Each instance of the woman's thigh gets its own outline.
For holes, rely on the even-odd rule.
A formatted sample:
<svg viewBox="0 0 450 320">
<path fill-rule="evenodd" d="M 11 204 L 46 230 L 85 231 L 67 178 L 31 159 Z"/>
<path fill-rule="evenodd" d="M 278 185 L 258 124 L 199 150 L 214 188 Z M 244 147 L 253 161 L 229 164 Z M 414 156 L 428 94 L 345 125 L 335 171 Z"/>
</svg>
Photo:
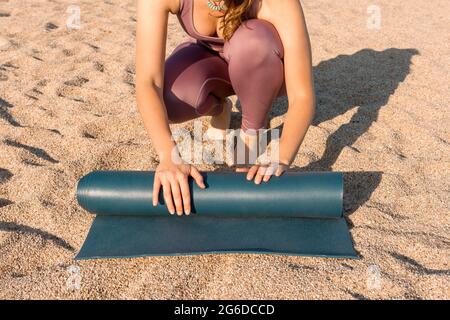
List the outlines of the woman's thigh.
<svg viewBox="0 0 450 320">
<path fill-rule="evenodd" d="M 228 70 L 228 66 L 225 60 L 215 53 L 200 44 L 191 41 L 179 45 L 168 58 L 165 63 L 164 86 L 164 100 L 168 115 L 170 121 L 177 123 L 187 121 L 203 115 L 212 115 L 220 113 L 222 107 L 221 103 L 221 99 L 234 93 L 229 77 Z"/>
<path fill-rule="evenodd" d="M 281 96 L 285 92 L 284 75 L 284 46 L 276 28 L 270 22 L 260 19 L 251 19 L 244 22 L 235 32 L 231 39 L 224 45 L 224 58 L 228 62 L 230 78 L 242 106 L 242 129 L 259 129 L 264 127 L 275 98 Z"/>
</svg>

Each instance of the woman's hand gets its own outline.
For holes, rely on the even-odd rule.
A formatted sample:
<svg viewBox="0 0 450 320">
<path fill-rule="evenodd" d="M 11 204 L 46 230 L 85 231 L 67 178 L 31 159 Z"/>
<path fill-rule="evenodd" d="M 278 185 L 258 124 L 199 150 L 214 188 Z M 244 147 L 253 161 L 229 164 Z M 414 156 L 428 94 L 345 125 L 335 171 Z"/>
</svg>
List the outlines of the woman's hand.
<svg viewBox="0 0 450 320">
<path fill-rule="evenodd" d="M 254 165 L 249 168 L 237 168 L 235 172 L 247 172 L 247 180 L 254 180 L 255 184 L 259 184 L 264 181 L 264 182 L 268 182 L 273 175 L 278 177 L 282 175 L 289 167 L 289 165 L 278 163 L 272 163 L 268 165 L 264 165 L 258 164 Z"/>
<path fill-rule="evenodd" d="M 255 184 L 261 184 L 261 182 L 268 182 L 273 175 L 280 177 L 290 166 L 287 161 L 280 161 L 278 153 L 276 158 L 268 152 L 267 146 L 263 149 L 259 150 L 260 154 L 258 156 L 257 163 L 251 165 L 249 164 L 250 154 L 261 148 L 258 144 L 259 136 L 257 135 L 248 135 L 241 131 L 239 136 L 245 147 L 243 157 L 248 165 L 243 167 L 238 166 L 235 171 L 239 173 L 247 172 L 247 180 L 254 180 Z M 237 163 L 239 149 L 238 149 L 236 145 L 234 153 L 234 163 Z"/>
<path fill-rule="evenodd" d="M 162 185 L 164 200 L 168 209 L 169 213 L 173 215 L 176 212 L 179 216 L 183 215 L 183 211 L 187 215 L 189 215 L 191 211 L 191 202 L 190 191 L 188 181 L 189 176 L 192 177 L 200 188 L 204 189 L 205 187 L 202 176 L 196 168 L 188 164 L 176 164 L 171 160 L 161 161 L 156 170 L 153 189 L 153 204 L 155 207 L 158 203 L 158 196 Z"/>
</svg>

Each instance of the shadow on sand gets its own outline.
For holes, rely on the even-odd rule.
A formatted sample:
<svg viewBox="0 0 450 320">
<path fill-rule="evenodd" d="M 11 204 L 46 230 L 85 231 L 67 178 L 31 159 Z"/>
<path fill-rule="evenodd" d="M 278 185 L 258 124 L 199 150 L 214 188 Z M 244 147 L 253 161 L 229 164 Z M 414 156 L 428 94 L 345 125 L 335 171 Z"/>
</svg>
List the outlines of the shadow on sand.
<svg viewBox="0 0 450 320">
<path fill-rule="evenodd" d="M 413 57 L 420 53 L 415 49 L 403 49 L 392 48 L 381 51 L 377 51 L 370 49 L 364 49 L 350 55 L 340 55 L 335 58 L 319 63 L 314 69 L 317 103 L 316 116 L 312 125 L 318 126 L 323 122 L 330 120 L 355 108 L 356 110 L 349 122 L 342 125 L 327 138 L 325 151 L 321 158 L 302 168 L 292 168 L 298 171 L 330 171 L 345 147 L 351 147 L 377 120 L 380 109 L 387 104 L 390 97 L 394 94 L 400 83 L 404 81 L 410 72 Z M 344 205 L 345 216 L 349 216 L 366 202 L 381 182 L 382 172 L 346 172 L 344 176 L 345 182 Z M 270 116 L 275 117 L 286 114 L 288 104 L 286 98 L 280 98 L 284 100 L 273 109 Z M 282 130 L 282 126 L 275 128 Z"/>
</svg>

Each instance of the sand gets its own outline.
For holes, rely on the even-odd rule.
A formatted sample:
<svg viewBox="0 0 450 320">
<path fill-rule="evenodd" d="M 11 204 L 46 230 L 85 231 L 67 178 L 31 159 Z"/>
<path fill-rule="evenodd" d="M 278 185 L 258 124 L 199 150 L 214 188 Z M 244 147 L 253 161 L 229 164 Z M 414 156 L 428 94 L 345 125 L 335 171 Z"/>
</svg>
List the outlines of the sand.
<svg viewBox="0 0 450 320">
<path fill-rule="evenodd" d="M 81 28 L 69 30 L 66 25 L 72 1 L 9 1 L 0 2 L 0 298 L 30 299 L 176 299 L 272 298 L 277 299 L 449 299 L 450 254 L 449 199 L 450 182 L 449 69 L 448 15 L 450 4 L 447 0 L 375 1 L 381 10 L 381 29 L 367 28 L 369 1 L 345 0 L 333 2 L 325 0 L 303 1 L 312 40 L 318 101 L 318 113 L 291 170 L 331 170 L 345 172 L 347 189 L 345 207 L 353 239 L 361 260 L 348 260 L 260 255 L 213 255 L 74 262 L 73 257 L 82 244 L 93 218 L 79 207 L 75 200 L 75 185 L 81 176 L 95 169 L 155 169 L 157 159 L 136 109 L 134 81 L 134 47 L 135 1 L 77 1 L 81 14 Z M 171 17 L 167 53 L 186 38 L 175 17 Z M 285 99 L 279 99 L 273 107 L 271 127 L 281 124 L 287 105 Z M 228 170 L 222 167 L 202 165 L 201 170 Z M 238 127 L 240 119 L 237 111 L 233 116 L 233 126 Z"/>
</svg>

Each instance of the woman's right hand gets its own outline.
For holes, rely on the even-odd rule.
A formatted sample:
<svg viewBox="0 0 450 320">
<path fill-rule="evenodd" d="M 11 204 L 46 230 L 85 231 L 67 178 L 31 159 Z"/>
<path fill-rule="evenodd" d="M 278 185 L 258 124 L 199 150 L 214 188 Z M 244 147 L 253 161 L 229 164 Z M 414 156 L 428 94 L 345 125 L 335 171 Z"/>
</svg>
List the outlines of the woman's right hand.
<svg viewBox="0 0 450 320">
<path fill-rule="evenodd" d="M 168 209 L 169 213 L 173 215 L 176 212 L 179 216 L 183 215 L 183 211 L 187 215 L 189 215 L 191 211 L 191 201 L 190 190 L 188 181 L 189 175 L 193 178 L 198 186 L 204 190 L 205 186 L 201 173 L 193 166 L 185 163 L 177 164 L 170 159 L 167 160 L 163 161 L 158 165 L 155 173 L 153 191 L 153 205 L 157 206 L 158 202 L 158 198 L 161 187 L 163 188 L 163 192 L 164 200 Z"/>
</svg>

